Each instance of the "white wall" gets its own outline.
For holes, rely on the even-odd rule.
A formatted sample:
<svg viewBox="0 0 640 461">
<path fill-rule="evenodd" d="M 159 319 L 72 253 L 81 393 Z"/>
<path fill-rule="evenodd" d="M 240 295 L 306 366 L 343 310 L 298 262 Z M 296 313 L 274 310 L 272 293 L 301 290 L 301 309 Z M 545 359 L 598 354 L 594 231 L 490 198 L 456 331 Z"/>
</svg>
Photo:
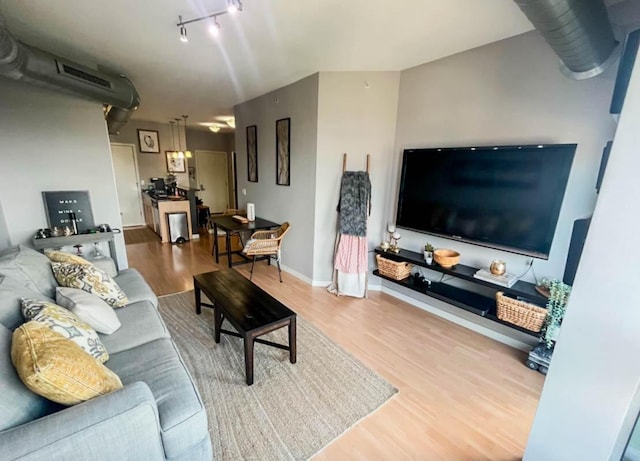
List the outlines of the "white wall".
<svg viewBox="0 0 640 461">
<path fill-rule="evenodd" d="M 48 227 L 41 191 L 70 190 L 89 190 L 95 223 L 107 223 L 116 228 L 122 227 L 118 204 L 108 135 L 101 104 L 92 102 L 0 77 L 0 129 L 2 169 L 2 180 L 0 184 L 0 195 L 11 238 L 13 244 L 25 243 L 29 244 L 37 229 Z M 128 266 L 123 238 L 121 234 L 116 236 L 116 245 L 121 268 Z"/>
<path fill-rule="evenodd" d="M 569 80 L 559 72 L 557 58 L 545 41 L 535 31 L 403 71 L 401 75 L 397 130 L 393 166 L 388 173 L 385 219 L 394 221 L 403 148 L 554 143 L 579 143 L 552 247 L 549 261 L 537 260 L 534 265 L 536 274 L 562 278 L 573 221 L 591 215 L 596 197 L 594 187 L 603 147 L 613 135 L 614 123 L 608 112 L 615 74 L 615 68 L 596 78 L 582 81 Z M 461 252 L 461 262 L 473 266 L 486 266 L 493 259 L 498 257 L 507 261 L 508 271 L 518 274 L 526 269 L 528 258 L 508 253 L 402 230 L 401 247 L 419 251 L 427 240 L 437 247 L 452 248 Z M 378 230 L 381 239 L 384 228 Z"/>
<path fill-rule="evenodd" d="M 159 123 L 147 121 L 135 120 L 131 120 L 122 127 L 118 135 L 110 135 L 110 142 L 130 144 L 134 145 L 137 156 L 140 183 L 142 189 L 146 188 L 151 177 L 157 177 L 164 178 L 168 175 L 168 170 L 166 158 L 166 151 L 184 148 L 186 142 L 184 125 L 173 127 L 173 137 L 170 123 Z M 139 151 L 138 129 L 158 131 L 160 153 L 143 153 Z M 188 167 L 194 164 L 193 160 L 186 160 L 186 173 L 176 173 L 177 182 L 181 187 L 189 188 Z"/>
<path fill-rule="evenodd" d="M 339 198 L 343 152 L 348 154 L 347 170 L 366 170 L 366 154 L 370 154 L 372 191 L 372 211 L 367 228 L 372 229 L 369 247 L 374 247 L 379 244 L 378 232 L 385 218 L 386 186 L 388 172 L 392 167 L 400 72 L 321 72 L 318 95 L 318 136 L 313 271 L 314 283 L 323 284 L 332 281 L 334 244 L 336 236 L 337 206 Z"/>
<path fill-rule="evenodd" d="M 640 294 L 638 290 L 640 249 L 640 215 L 638 211 L 640 184 L 638 180 L 640 136 L 640 59 L 636 64 L 621 116 L 604 180 L 552 362 L 545 384 L 524 457 L 525 461 L 596 460 L 619 459 L 640 407 L 639 395 L 640 363 Z"/>
<path fill-rule="evenodd" d="M 235 106 L 237 167 L 239 208 L 245 208 L 247 202 L 255 203 L 257 216 L 276 222 L 288 221 L 292 227 L 282 244 L 283 266 L 311 281 L 313 270 L 313 244 L 317 138 L 318 120 L 318 73 L 297 82 L 239 105 Z M 291 141 L 290 186 L 276 185 L 275 120 L 291 117 L 290 134 Z M 258 163 L 258 183 L 247 181 L 246 126 L 257 125 Z M 245 197 L 240 191 L 244 188 L 248 192 Z"/>
</svg>

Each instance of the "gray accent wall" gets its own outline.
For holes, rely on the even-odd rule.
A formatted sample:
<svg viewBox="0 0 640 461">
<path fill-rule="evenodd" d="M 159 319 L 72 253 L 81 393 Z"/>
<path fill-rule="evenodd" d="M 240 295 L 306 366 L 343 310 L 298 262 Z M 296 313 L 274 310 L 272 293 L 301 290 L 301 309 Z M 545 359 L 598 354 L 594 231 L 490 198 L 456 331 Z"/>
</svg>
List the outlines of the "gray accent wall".
<svg viewBox="0 0 640 461">
<path fill-rule="evenodd" d="M 257 216 L 277 222 L 290 221 L 291 228 L 283 243 L 283 265 L 310 281 L 313 276 L 313 244 L 316 188 L 316 162 L 318 119 L 318 73 L 257 98 L 235 106 L 237 163 L 238 169 L 238 199 L 240 208 L 245 208 L 247 202 L 255 203 Z M 275 130 L 276 120 L 291 117 L 291 147 L 290 186 L 276 185 L 276 139 Z M 258 183 L 247 181 L 246 126 L 256 125 L 258 137 Z M 246 189 L 246 196 L 242 194 L 242 189 Z"/>
<path fill-rule="evenodd" d="M 640 293 L 638 289 L 640 245 L 638 202 L 640 195 L 640 182 L 637 178 L 640 164 L 638 127 L 640 123 L 640 65 L 637 59 L 614 141 L 606 172 L 559 337 L 524 456 L 524 461 L 605 460 L 619 460 L 640 408 Z"/>
<path fill-rule="evenodd" d="M 122 227 L 118 203 L 108 135 L 102 105 L 20 82 L 0 78 L 0 138 L 2 142 L 2 180 L 0 184 L 0 196 L 12 244 L 29 244 L 37 229 L 48 227 L 41 191 L 70 190 L 89 190 L 95 223 L 107 223 L 116 228 Z M 119 234 L 115 238 L 120 268 L 128 267 L 123 236 Z"/>
<path fill-rule="evenodd" d="M 598 77 L 581 81 L 572 80 L 560 74 L 557 57 L 537 31 L 528 33 L 403 71 L 401 75 L 395 151 L 386 191 L 387 200 L 384 212 L 388 221 L 395 221 L 395 216 L 402 152 L 405 148 L 558 143 L 577 143 L 578 147 L 568 184 L 549 260 L 535 260 L 535 274 L 562 278 L 573 221 L 591 215 L 596 199 L 595 184 L 604 144 L 613 137 L 615 122 L 608 112 L 615 76 L 615 68 Z M 400 229 L 402 237 L 399 246 L 418 252 L 429 241 L 437 248 L 451 248 L 461 252 L 461 263 L 473 266 L 488 266 L 491 260 L 499 258 L 507 262 L 508 271 L 518 275 L 526 270 L 529 261 L 526 257 Z M 531 271 L 525 279 L 533 280 Z M 429 177 L 429 172 L 425 171 L 425 182 Z M 381 237 L 384 229 L 378 229 Z"/>
<path fill-rule="evenodd" d="M 339 200 L 343 153 L 348 155 L 347 170 L 363 171 L 366 167 L 366 155 L 370 154 L 372 191 L 372 210 L 368 222 L 369 248 L 379 245 L 379 232 L 385 218 L 386 190 L 390 178 L 388 173 L 392 169 L 400 72 L 320 72 L 318 106 L 318 147 L 317 156 L 313 278 L 315 284 L 327 285 L 332 279 L 334 248 L 336 236 L 337 216 L 336 208 Z"/>
</svg>

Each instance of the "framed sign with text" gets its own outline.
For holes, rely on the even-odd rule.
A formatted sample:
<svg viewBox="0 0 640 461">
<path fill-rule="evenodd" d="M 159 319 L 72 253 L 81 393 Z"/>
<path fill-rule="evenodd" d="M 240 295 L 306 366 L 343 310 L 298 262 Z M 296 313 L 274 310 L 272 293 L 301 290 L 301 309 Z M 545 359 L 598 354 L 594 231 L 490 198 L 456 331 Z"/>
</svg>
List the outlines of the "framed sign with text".
<svg viewBox="0 0 640 461">
<path fill-rule="evenodd" d="M 70 213 L 75 213 L 79 233 L 83 233 L 91 229 L 95 229 L 95 225 L 89 195 L 89 191 L 42 191 L 45 209 L 47 215 L 48 227 L 51 228 L 55 226 L 60 227 L 70 226 Z"/>
</svg>

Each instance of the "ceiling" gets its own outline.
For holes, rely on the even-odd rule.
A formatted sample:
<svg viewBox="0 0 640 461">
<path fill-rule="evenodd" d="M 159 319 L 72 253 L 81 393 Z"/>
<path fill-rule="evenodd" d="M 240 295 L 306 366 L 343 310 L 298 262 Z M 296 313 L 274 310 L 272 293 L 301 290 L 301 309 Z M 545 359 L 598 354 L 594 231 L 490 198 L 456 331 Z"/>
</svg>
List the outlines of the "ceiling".
<svg viewBox="0 0 640 461">
<path fill-rule="evenodd" d="M 91 67 L 98 65 L 127 75 L 138 89 L 142 103 L 134 118 L 164 123 L 182 114 L 189 114 L 189 126 L 232 115 L 234 105 L 296 81 L 318 71 L 366 71 L 401 70 L 528 31 L 534 28 L 512 0 L 406 0 L 398 1 L 362 0 L 243 0 L 244 11 L 217 19 L 222 28 L 220 37 L 214 38 L 208 33 L 206 20 L 188 26 L 189 43 L 181 43 L 176 23 L 180 14 L 186 20 L 225 9 L 226 0 L 166 0 L 142 1 L 120 0 L 99 1 L 75 0 L 0 0 L 0 8 L 9 29 L 19 40 Z"/>
</svg>

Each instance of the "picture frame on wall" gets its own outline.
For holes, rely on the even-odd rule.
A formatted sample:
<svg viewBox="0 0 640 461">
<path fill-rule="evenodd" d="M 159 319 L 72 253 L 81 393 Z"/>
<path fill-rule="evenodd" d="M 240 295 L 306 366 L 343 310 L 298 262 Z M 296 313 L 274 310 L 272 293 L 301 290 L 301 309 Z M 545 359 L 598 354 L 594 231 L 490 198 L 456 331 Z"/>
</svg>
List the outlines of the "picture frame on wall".
<svg viewBox="0 0 640 461">
<path fill-rule="evenodd" d="M 257 139 L 257 125 L 246 126 L 247 157 L 247 162 L 248 182 L 258 182 L 258 162 Z"/>
<path fill-rule="evenodd" d="M 158 131 L 152 130 L 147 130 L 137 129 L 139 145 L 139 151 L 142 153 L 160 153 L 159 135 Z"/>
<path fill-rule="evenodd" d="M 186 173 L 186 162 L 185 158 L 179 158 L 173 157 L 173 151 L 166 151 L 167 171 L 170 173 Z"/>
<path fill-rule="evenodd" d="M 276 184 L 279 185 L 290 186 L 290 118 L 285 118 L 276 121 Z"/>
</svg>

